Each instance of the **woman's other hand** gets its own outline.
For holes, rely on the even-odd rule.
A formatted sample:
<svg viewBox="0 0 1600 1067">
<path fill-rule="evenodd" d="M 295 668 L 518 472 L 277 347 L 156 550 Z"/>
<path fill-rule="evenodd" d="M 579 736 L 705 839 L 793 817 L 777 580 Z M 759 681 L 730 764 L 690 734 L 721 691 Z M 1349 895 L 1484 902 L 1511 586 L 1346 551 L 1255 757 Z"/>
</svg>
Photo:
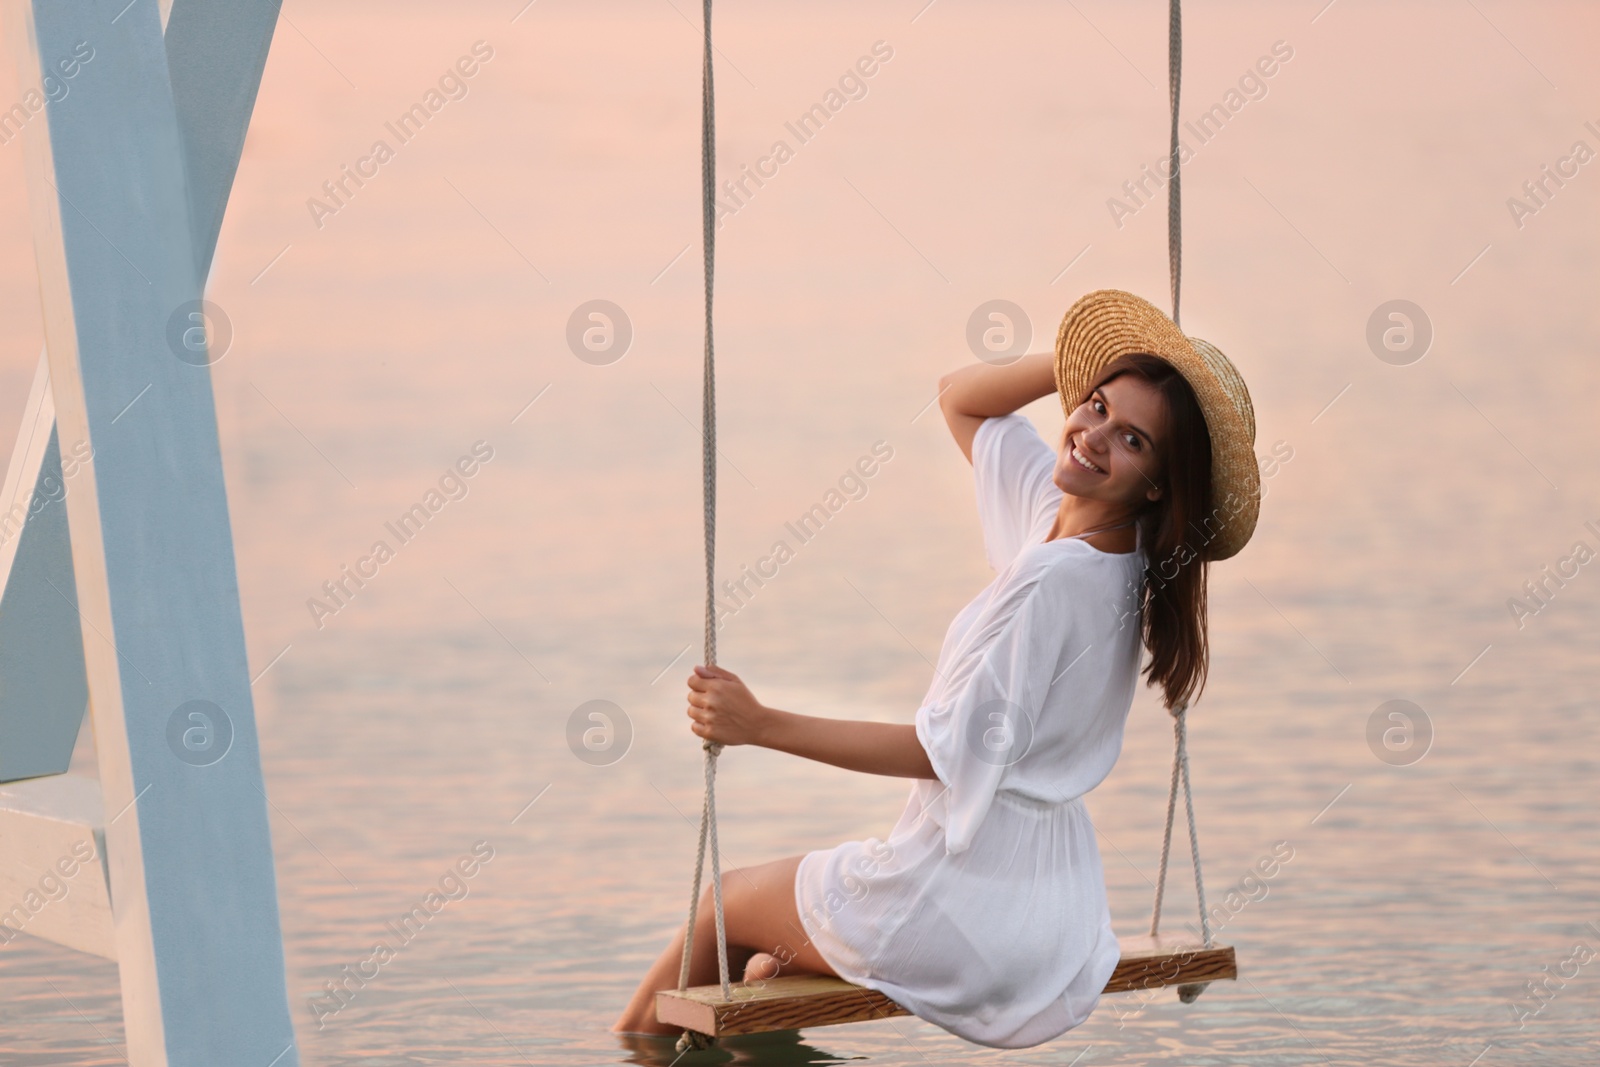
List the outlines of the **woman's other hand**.
<svg viewBox="0 0 1600 1067">
<path fill-rule="evenodd" d="M 687 680 L 689 688 L 687 713 L 691 720 L 690 730 L 701 738 L 725 745 L 760 744 L 763 732 L 773 717 L 773 711 L 760 704 L 738 676 L 719 666 L 696 665 L 693 673 Z"/>
</svg>

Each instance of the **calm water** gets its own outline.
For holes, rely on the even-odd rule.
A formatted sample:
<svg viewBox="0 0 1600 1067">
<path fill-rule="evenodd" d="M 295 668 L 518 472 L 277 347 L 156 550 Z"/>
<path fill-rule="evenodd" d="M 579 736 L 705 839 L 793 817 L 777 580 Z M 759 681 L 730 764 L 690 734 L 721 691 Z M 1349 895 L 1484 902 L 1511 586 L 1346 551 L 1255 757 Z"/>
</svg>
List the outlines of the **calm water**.
<svg viewBox="0 0 1600 1067">
<path fill-rule="evenodd" d="M 597 5 L 496 3 L 286 5 L 210 283 L 237 336 L 214 372 L 253 671 L 277 862 L 292 1006 L 305 1065 L 655 1063 L 605 1030 L 682 915 L 693 856 L 701 754 L 682 717 L 684 678 L 700 654 L 698 11 L 683 1 Z M 1217 903 L 1281 840 L 1294 857 L 1222 926 L 1242 972 L 1186 1007 L 1172 995 L 1107 997 L 1088 1024 L 1039 1049 L 1000 1054 L 907 1018 L 728 1047 L 747 1063 L 1588 1064 L 1600 1054 L 1600 960 L 1587 964 L 1519 1027 L 1513 1012 L 1581 941 L 1600 953 L 1600 820 L 1595 801 L 1600 575 L 1588 564 L 1519 628 L 1506 602 L 1600 527 L 1596 273 L 1600 164 L 1587 163 L 1517 221 L 1506 201 L 1583 142 L 1600 150 L 1600 88 L 1591 54 L 1600 16 L 1581 5 L 1307 3 L 1190 5 L 1183 114 L 1196 120 L 1281 40 L 1291 53 L 1185 168 L 1185 328 L 1223 346 L 1250 381 L 1261 455 L 1284 443 L 1253 543 L 1211 573 L 1212 677 L 1190 727 L 1208 894 Z M 881 440 L 893 458 L 722 630 L 719 656 L 769 704 L 812 713 L 910 722 L 950 617 L 986 582 L 968 470 L 929 403 L 938 375 L 969 360 L 965 323 L 979 303 L 1002 297 L 1026 309 L 1039 351 L 1076 295 L 1111 284 L 1167 304 L 1164 211 L 1133 206 L 1119 229 L 1105 202 L 1165 149 L 1165 5 L 908 3 L 727 5 L 718 18 L 719 169 L 735 178 L 787 140 L 793 154 L 741 202 L 718 236 L 721 572 L 736 577 Z M 722 842 L 731 867 L 888 832 L 907 786 L 738 748 L 721 762 Z M 25 938 L 0 949 L 0 1059 L 17 1065 L 123 1063 L 115 965 Z M 1116 772 L 1090 796 L 1118 928 L 1147 924 L 1170 758 L 1170 718 L 1141 690 Z M 0 436 L 10 442 L 41 341 L 18 144 L 0 146 Z M 320 1028 L 308 1002 L 480 840 L 494 851 L 469 890 Z M 493 456 L 347 606 L 317 623 L 307 605 L 478 442 Z M 567 348 L 568 317 L 595 298 L 624 308 L 634 336 L 620 361 L 591 366 Z M 624 708 L 633 736 L 623 759 L 595 767 L 568 748 L 568 716 L 595 698 Z M 1392 366 L 1368 347 L 1368 317 L 1396 298 L 1422 307 L 1434 337 L 1421 360 Z M 416 135 L 399 146 L 385 129 L 479 41 L 492 54 Z M 1417 704 L 1433 739 L 1391 765 L 1368 742 L 1369 720 L 1390 699 Z M 879 42 L 892 53 L 806 144 L 786 129 Z M 306 204 L 383 137 L 396 151 L 342 206 Z M 1164 929 L 1194 921 L 1192 880 L 1175 866 Z M 1047 434 L 1061 423 L 1051 399 L 1026 410 Z"/>
</svg>

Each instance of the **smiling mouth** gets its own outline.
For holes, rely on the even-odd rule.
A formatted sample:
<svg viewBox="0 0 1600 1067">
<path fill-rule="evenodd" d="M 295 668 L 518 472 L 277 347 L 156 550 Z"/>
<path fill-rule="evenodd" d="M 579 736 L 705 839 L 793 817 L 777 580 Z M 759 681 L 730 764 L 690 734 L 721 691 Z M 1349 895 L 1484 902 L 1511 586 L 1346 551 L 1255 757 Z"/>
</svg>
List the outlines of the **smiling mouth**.
<svg viewBox="0 0 1600 1067">
<path fill-rule="evenodd" d="M 1076 446 L 1070 446 L 1069 451 L 1070 455 L 1080 468 L 1088 471 L 1092 473 L 1105 474 L 1106 472 L 1089 461 L 1079 452 Z"/>
</svg>

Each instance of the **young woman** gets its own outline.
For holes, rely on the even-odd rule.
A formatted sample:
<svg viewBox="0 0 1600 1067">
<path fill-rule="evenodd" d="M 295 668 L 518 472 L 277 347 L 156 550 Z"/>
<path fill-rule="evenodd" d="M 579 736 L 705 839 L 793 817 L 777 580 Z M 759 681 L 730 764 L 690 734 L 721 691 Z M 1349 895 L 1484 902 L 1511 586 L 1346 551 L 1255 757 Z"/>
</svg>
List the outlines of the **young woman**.
<svg viewBox="0 0 1600 1067">
<path fill-rule="evenodd" d="M 929 692 L 910 726 L 816 718 L 763 706 L 735 673 L 697 665 L 688 680 L 688 714 L 694 735 L 727 745 L 755 744 L 852 770 L 914 779 L 907 804 L 890 834 L 725 873 L 722 886 L 730 966 L 750 979 L 797 973 L 832 974 L 880 991 L 915 1014 L 975 1043 L 1012 1049 L 1040 1044 L 1087 1020 L 1118 961 L 1095 832 L 1082 799 L 1114 766 L 1138 678 L 1141 645 L 1151 653 L 1144 672 L 1175 713 L 1198 697 L 1206 674 L 1206 563 L 1236 554 L 1253 532 L 1260 500 L 1253 413 L 1243 381 L 1218 349 L 1183 333 L 1158 309 L 1132 294 L 1103 289 L 1078 300 L 1062 322 L 1055 354 L 1028 355 L 1006 366 L 973 365 L 940 379 L 940 404 L 958 445 L 973 465 L 986 556 L 998 575 L 949 625 Z M 676 987 L 685 934 L 679 929 L 612 1029 L 622 1033 L 672 1033 L 654 1019 L 654 992 Z M 697 918 L 690 985 L 718 980 L 710 888 Z M 1015 409 L 1056 391 L 1067 419 L 1054 448 Z"/>
</svg>

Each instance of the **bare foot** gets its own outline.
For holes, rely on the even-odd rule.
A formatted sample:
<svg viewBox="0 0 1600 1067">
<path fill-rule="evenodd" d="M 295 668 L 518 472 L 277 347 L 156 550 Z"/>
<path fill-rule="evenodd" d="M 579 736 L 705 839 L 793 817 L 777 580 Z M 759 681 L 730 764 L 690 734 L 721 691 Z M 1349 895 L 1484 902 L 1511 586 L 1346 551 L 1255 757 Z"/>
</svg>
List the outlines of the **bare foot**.
<svg viewBox="0 0 1600 1067">
<path fill-rule="evenodd" d="M 675 1027 L 660 1023 L 652 1017 L 639 1018 L 624 1014 L 610 1028 L 611 1032 L 619 1035 L 653 1037 L 676 1036 L 682 1033 L 682 1027 Z"/>
<path fill-rule="evenodd" d="M 621 1035 L 657 1037 L 680 1034 L 683 1028 L 662 1024 L 655 1017 L 655 995 L 640 993 L 630 1002 L 610 1029 L 614 1033 Z"/>
<path fill-rule="evenodd" d="M 780 967 L 779 962 L 771 953 L 759 952 L 752 956 L 745 968 L 743 979 L 746 982 L 762 981 L 774 978 L 778 975 Z"/>
</svg>

